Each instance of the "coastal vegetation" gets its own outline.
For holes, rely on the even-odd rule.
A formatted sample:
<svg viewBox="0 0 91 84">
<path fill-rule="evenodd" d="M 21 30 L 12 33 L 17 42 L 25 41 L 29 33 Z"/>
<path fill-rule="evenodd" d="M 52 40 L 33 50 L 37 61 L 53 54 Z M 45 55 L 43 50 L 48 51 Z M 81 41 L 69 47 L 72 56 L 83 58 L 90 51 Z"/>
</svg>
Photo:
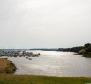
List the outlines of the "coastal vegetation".
<svg viewBox="0 0 91 84">
<path fill-rule="evenodd" d="M 11 75 L 1 74 L 0 77 L 0 84 L 90 84 L 91 82 L 91 78 L 79 77 L 53 77 L 41 76 L 37 76 L 29 75 L 31 76 L 27 75 Z"/>
<path fill-rule="evenodd" d="M 87 43 L 83 46 L 79 46 L 70 48 L 59 48 L 58 51 L 63 51 L 66 52 L 64 51 L 69 52 L 74 52 L 78 54 L 83 55 L 85 57 L 91 57 L 91 43 Z"/>
<path fill-rule="evenodd" d="M 83 48 L 79 51 L 79 54 L 81 54 L 86 57 L 91 57 L 91 43 L 86 43 L 88 44 L 85 44 Z"/>
</svg>

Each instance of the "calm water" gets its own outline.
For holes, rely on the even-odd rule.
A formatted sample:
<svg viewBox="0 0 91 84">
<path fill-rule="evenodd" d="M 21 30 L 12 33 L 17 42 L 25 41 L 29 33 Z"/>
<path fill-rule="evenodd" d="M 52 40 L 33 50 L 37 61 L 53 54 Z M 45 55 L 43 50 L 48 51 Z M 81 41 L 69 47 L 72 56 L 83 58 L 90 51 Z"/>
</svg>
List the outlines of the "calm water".
<svg viewBox="0 0 91 84">
<path fill-rule="evenodd" d="M 24 57 L 19 57 L 15 58 L 13 57 L 9 58 L 11 57 L 8 58 L 13 61 L 17 67 L 18 68 L 15 74 L 25 74 L 32 75 L 30 74 L 35 75 L 40 75 L 55 76 L 73 76 L 71 77 L 75 76 L 73 77 L 82 76 L 80 77 L 84 76 L 87 77 L 91 76 L 91 58 L 87 58 L 83 57 L 80 55 L 74 55 L 74 53 L 68 52 L 64 52 L 48 51 L 33 51 L 36 52 L 40 52 L 41 56 L 40 54 L 40 57 L 33 57 L 32 60 L 29 60 Z"/>
</svg>

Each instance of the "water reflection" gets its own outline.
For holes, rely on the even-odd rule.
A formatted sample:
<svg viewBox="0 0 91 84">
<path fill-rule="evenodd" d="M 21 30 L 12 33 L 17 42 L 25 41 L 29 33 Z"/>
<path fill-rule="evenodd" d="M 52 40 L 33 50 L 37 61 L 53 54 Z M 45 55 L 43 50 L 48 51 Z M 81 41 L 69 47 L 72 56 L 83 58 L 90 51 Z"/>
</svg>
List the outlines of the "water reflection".
<svg viewBox="0 0 91 84">
<path fill-rule="evenodd" d="M 20 57 L 14 58 L 15 57 L 10 58 L 9 56 L 10 61 L 11 60 L 15 63 L 18 68 L 15 74 L 26 74 L 30 75 L 31 74 L 36 75 L 40 75 L 55 76 L 86 76 L 84 77 L 88 76 L 87 77 L 91 76 L 91 58 L 86 58 L 79 55 L 74 55 L 74 53 L 68 52 L 64 52 L 48 51 L 35 51 L 38 52 L 41 54 L 40 57 L 35 57 L 33 58 L 32 56 L 32 60 L 28 60 L 24 57 Z"/>
</svg>

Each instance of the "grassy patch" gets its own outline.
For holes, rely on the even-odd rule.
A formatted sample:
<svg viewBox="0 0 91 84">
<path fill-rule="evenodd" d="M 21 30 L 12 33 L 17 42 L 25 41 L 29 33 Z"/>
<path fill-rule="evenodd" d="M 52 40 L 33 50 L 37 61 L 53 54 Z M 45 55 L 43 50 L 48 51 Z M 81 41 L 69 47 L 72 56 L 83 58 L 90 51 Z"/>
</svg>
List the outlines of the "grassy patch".
<svg viewBox="0 0 91 84">
<path fill-rule="evenodd" d="M 9 75 L 3 74 L 5 75 L 0 75 L 0 84 L 82 84 L 91 83 L 91 78 L 77 77 L 72 77 L 74 78 L 70 77 L 54 77 L 40 76 L 35 76 L 21 75 Z"/>
</svg>

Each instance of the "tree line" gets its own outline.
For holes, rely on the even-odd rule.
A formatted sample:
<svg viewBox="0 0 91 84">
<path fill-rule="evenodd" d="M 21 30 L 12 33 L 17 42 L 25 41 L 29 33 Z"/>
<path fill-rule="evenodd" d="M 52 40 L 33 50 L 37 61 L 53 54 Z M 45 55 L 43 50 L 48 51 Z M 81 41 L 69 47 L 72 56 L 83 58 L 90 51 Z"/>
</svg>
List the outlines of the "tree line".
<svg viewBox="0 0 91 84">
<path fill-rule="evenodd" d="M 86 57 L 91 57 L 91 43 L 86 43 L 85 45 L 81 46 L 74 47 L 70 48 L 59 48 L 58 51 L 63 51 L 66 52 L 64 51 L 69 52 L 75 52 L 82 55 Z"/>
</svg>

